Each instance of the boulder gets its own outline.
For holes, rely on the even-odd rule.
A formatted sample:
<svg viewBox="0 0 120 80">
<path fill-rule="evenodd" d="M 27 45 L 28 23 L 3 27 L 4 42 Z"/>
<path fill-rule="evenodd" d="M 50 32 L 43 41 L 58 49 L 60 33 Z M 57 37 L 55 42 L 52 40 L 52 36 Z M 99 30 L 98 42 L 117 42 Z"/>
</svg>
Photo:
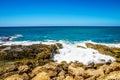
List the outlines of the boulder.
<svg viewBox="0 0 120 80">
<path fill-rule="evenodd" d="M 29 71 L 30 70 L 29 66 L 25 65 L 21 65 L 23 66 L 19 66 L 18 69 L 19 73 L 24 73 Z"/>
<path fill-rule="evenodd" d="M 75 76 L 84 75 L 85 74 L 85 70 L 81 67 L 74 67 L 70 65 L 68 68 L 68 73 L 74 76 L 75 74 Z"/>
<path fill-rule="evenodd" d="M 62 80 L 74 80 L 72 76 L 68 76 L 64 79 Z"/>
<path fill-rule="evenodd" d="M 116 71 L 120 71 L 120 63 L 114 62 L 105 70 L 105 73 L 109 74 L 111 72 Z"/>
<path fill-rule="evenodd" d="M 32 80 L 50 80 L 50 79 L 49 75 L 45 72 L 41 72 L 35 76 Z"/>
<path fill-rule="evenodd" d="M 17 70 L 17 66 L 15 65 L 10 65 L 6 67 L 4 71 L 7 72 L 16 71 Z"/>
<path fill-rule="evenodd" d="M 5 80 L 25 80 L 21 78 L 20 75 L 16 74 L 11 76 L 10 76 L 4 79 Z"/>
<path fill-rule="evenodd" d="M 32 77 L 36 75 L 40 72 L 42 71 L 42 67 L 40 66 L 37 67 L 33 69 L 31 74 L 29 75 Z"/>
<path fill-rule="evenodd" d="M 112 72 L 103 79 L 105 80 L 120 80 L 120 71 L 116 71 Z"/>
</svg>

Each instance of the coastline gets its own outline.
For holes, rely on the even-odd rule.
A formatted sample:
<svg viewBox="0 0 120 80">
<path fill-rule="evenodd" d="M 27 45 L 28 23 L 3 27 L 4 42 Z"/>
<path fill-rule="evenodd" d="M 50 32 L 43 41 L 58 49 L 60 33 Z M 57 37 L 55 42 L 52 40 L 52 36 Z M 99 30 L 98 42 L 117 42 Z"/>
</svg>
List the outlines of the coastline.
<svg viewBox="0 0 120 80">
<path fill-rule="evenodd" d="M 63 49 L 64 52 L 64 50 L 65 44 L 60 43 L 56 43 L 52 41 L 53 42 L 49 42 L 49 45 L 47 42 L 41 43 L 32 43 L 26 46 L 24 42 L 23 44 L 25 45 L 15 44 L 5 45 L 0 46 L 0 51 L 2 52 L 0 56 L 1 56 L 1 60 L 5 61 L 3 60 L 7 59 L 9 63 L 9 60 L 11 60 L 15 63 L 9 64 L 4 64 L 1 68 L 0 75 L 2 76 L 1 79 L 10 80 L 10 78 L 21 78 L 21 80 L 23 79 L 23 74 L 27 76 L 24 78 L 29 78 L 24 80 L 28 80 L 30 79 L 33 80 L 37 80 L 38 76 L 42 75 L 47 75 L 47 79 L 46 80 L 54 79 L 55 80 L 69 80 L 69 78 L 72 80 L 73 80 L 73 77 L 76 80 L 81 80 L 78 78 L 84 79 L 91 78 L 91 79 L 104 80 L 102 79 L 108 77 L 109 80 L 109 75 L 117 75 L 115 71 L 116 71 L 117 68 L 118 73 L 120 69 L 118 65 L 120 65 L 119 60 L 120 60 L 119 56 L 120 48 L 103 45 L 99 44 L 91 43 L 85 43 L 85 45 L 76 45 L 76 48 L 80 50 L 87 50 L 86 48 L 90 48 L 98 51 L 100 53 L 96 54 L 100 57 L 101 56 L 97 54 L 99 54 L 107 56 L 111 56 L 110 59 L 114 58 L 112 59 L 114 60 L 109 60 L 101 59 L 102 63 L 98 63 L 92 62 L 85 64 L 82 62 L 75 60 L 72 61 L 71 57 L 72 58 L 74 58 L 74 56 L 68 57 L 71 60 L 70 62 L 62 61 L 58 63 L 54 57 L 56 55 L 60 55 L 62 54 L 61 50 Z M 50 70 L 50 72 L 52 71 L 53 73 L 48 74 L 47 68 L 40 68 L 45 66 L 48 65 L 47 67 L 52 66 L 62 70 L 59 71 L 59 72 L 52 70 Z M 105 71 L 100 68 L 105 66 L 109 69 L 108 72 L 104 73 L 101 76 L 101 73 L 97 75 L 92 75 L 94 72 L 95 71 L 101 70 L 101 72 L 103 72 Z M 21 67 L 21 66 L 26 69 L 27 67 L 27 70 L 21 73 L 19 67 Z M 36 69 L 37 67 L 40 71 L 36 74 L 36 72 L 33 76 L 34 69 Z M 78 70 L 78 72 L 74 73 L 70 71 L 73 70 Z M 64 76 L 59 76 L 60 72 L 63 73 L 64 71 Z M 66 67 L 67 71 L 62 68 L 61 67 L 65 67 Z M 83 76 L 86 74 L 90 74 L 86 76 L 89 76 L 87 77 Z M 90 71 L 92 73 L 89 73 L 89 69 L 94 71 Z M 56 74 L 55 75 L 51 77 L 52 74 Z M 85 72 L 86 73 L 81 73 L 81 71 Z M 114 53 L 114 55 L 111 55 L 111 53 Z M 72 49 L 75 49 L 74 51 L 77 49 L 74 48 Z M 88 53 L 88 55 L 92 55 L 90 54 Z M 68 44 L 67 47 L 69 47 Z M 86 56 L 85 60 L 87 58 Z M 59 60 L 59 59 L 60 58 L 56 59 Z M 115 68 L 115 69 L 113 68 L 114 66 Z M 46 76 L 44 76 L 45 79 Z M 65 56 L 60 56 L 63 57 Z M 112 64 L 112 69 L 111 67 Z M 112 71 L 110 70 L 113 69 Z M 73 45 L 72 43 L 71 45 Z M 84 52 L 86 51 L 82 51 Z M 3 57 L 4 55 L 4 59 Z M 89 56 L 88 58 L 90 58 Z M 83 61 L 85 61 L 84 59 Z M 29 70 L 28 68 L 29 66 Z M 79 70 L 80 68 L 80 72 Z M 13 55 L 10 55 L 11 54 Z M 113 65 L 114 64 L 116 65 Z M 11 66 L 13 67 L 10 67 Z M 2 69 L 3 68 L 5 69 Z M 44 71 L 41 71 L 42 70 Z M 31 74 L 33 75 L 30 75 Z M 59 78 L 61 79 L 58 79 Z"/>
</svg>

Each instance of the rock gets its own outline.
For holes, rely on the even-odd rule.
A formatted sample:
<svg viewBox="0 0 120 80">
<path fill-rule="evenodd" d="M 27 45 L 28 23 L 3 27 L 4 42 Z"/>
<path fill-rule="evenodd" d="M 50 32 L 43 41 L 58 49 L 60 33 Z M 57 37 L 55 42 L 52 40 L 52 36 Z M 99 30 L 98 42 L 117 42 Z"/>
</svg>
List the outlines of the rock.
<svg viewBox="0 0 120 80">
<path fill-rule="evenodd" d="M 56 49 L 55 52 L 55 54 L 60 54 L 59 49 Z"/>
<path fill-rule="evenodd" d="M 90 76 L 88 77 L 95 76 L 93 77 L 97 78 L 101 76 L 104 76 L 105 75 L 103 70 L 101 69 L 93 70 L 95 69 L 88 69 L 86 72 L 88 73 L 86 74 Z"/>
<path fill-rule="evenodd" d="M 116 71 L 112 72 L 103 79 L 105 80 L 120 80 L 120 71 Z"/>
<path fill-rule="evenodd" d="M 65 79 L 65 76 L 58 76 L 56 80 L 61 80 Z"/>
<path fill-rule="evenodd" d="M 75 75 L 74 80 L 83 80 L 85 79 L 81 76 L 76 76 Z"/>
<path fill-rule="evenodd" d="M 62 80 L 74 80 L 72 76 L 68 76 L 64 79 Z"/>
<path fill-rule="evenodd" d="M 23 66 L 19 66 L 18 69 L 19 73 L 23 73 L 28 72 L 30 68 L 26 65 L 21 65 Z"/>
<path fill-rule="evenodd" d="M 32 80 L 50 80 L 50 79 L 49 75 L 45 72 L 41 72 L 35 76 Z"/>
<path fill-rule="evenodd" d="M 21 78 L 20 75 L 16 74 L 11 76 L 10 76 L 4 79 L 5 80 L 25 80 Z"/>
<path fill-rule="evenodd" d="M 65 71 L 63 70 L 57 75 L 60 76 L 64 76 L 65 75 Z"/>
<path fill-rule="evenodd" d="M 112 47 L 111 47 L 104 45 L 98 44 L 86 43 L 86 45 L 89 49 L 90 48 L 97 50 L 102 54 L 113 56 L 119 63 L 120 60 L 120 48 Z"/>
<path fill-rule="evenodd" d="M 56 44 L 59 49 L 64 47 L 63 46 L 61 43 L 60 43 L 56 43 Z"/>
<path fill-rule="evenodd" d="M 78 45 L 77 44 L 77 48 L 81 48 L 86 49 L 86 47 Z"/>
<path fill-rule="evenodd" d="M 120 71 L 120 63 L 114 62 L 105 70 L 105 74 L 106 72 L 107 74 L 114 71 Z"/>
<path fill-rule="evenodd" d="M 40 66 L 37 67 L 33 69 L 31 74 L 29 75 L 32 77 L 36 75 L 40 72 L 42 71 L 42 67 Z"/>
<path fill-rule="evenodd" d="M 54 70 L 47 70 L 46 72 L 49 76 L 50 77 L 55 77 L 57 74 L 58 73 Z"/>
<path fill-rule="evenodd" d="M 30 80 L 29 76 L 27 75 L 29 74 L 23 73 L 24 74 L 20 75 L 23 80 Z"/>
<path fill-rule="evenodd" d="M 74 67 L 70 65 L 68 68 L 68 73 L 72 75 L 77 75 L 75 76 L 84 75 L 85 74 L 85 70 L 81 67 Z"/>
<path fill-rule="evenodd" d="M 54 62 L 50 62 L 50 63 L 44 65 L 43 68 L 48 69 L 55 70 L 57 68 L 58 64 Z"/>
<path fill-rule="evenodd" d="M 17 70 L 17 66 L 15 65 L 8 65 L 10 66 L 6 67 L 4 71 L 7 72 L 16 71 Z"/>
</svg>

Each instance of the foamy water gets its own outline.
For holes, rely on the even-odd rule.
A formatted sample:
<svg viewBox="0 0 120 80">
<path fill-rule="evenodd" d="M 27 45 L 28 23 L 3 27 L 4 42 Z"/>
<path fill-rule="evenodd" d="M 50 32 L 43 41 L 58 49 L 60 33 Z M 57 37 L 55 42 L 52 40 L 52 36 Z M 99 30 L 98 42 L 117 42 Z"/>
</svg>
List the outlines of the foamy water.
<svg viewBox="0 0 120 80">
<path fill-rule="evenodd" d="M 63 44 L 63 48 L 58 50 L 60 51 L 60 54 L 54 54 L 53 59 L 54 60 L 58 62 L 59 63 L 63 61 L 65 61 L 69 63 L 69 62 L 74 61 L 72 62 L 78 61 L 83 63 L 84 64 L 88 64 L 93 62 L 96 63 L 102 63 L 107 62 L 111 60 L 111 61 L 115 61 L 116 60 L 112 57 L 107 55 L 104 55 L 100 53 L 96 50 L 89 48 L 86 47 L 85 43 L 89 43 L 88 42 L 90 43 L 97 44 L 97 43 L 90 41 L 79 42 L 71 43 L 67 41 L 61 41 L 63 40 L 57 41 L 52 40 L 48 40 L 44 42 L 38 41 L 33 42 L 35 41 L 31 42 L 32 41 L 19 41 L 11 42 L 13 41 L 7 42 L 0 42 L 1 46 L 4 45 L 24 45 L 28 46 L 26 45 L 38 44 L 42 43 L 43 44 L 52 44 L 59 43 Z M 101 43 L 101 44 L 106 45 L 112 47 L 120 47 L 120 45 L 118 44 L 105 44 Z M 85 47 L 85 48 L 76 47 L 79 45 Z M 99 42 L 98 44 L 100 44 Z"/>
</svg>

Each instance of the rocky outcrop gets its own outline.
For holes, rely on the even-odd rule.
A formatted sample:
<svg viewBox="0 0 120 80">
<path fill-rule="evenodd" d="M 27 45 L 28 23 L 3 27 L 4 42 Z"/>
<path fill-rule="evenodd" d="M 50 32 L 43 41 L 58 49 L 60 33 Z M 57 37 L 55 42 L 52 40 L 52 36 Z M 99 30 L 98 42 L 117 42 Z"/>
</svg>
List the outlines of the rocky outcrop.
<svg viewBox="0 0 120 80">
<path fill-rule="evenodd" d="M 22 65 L 18 66 L 18 67 L 17 71 L 11 70 L 13 71 L 8 72 L 6 72 L 10 74 L 6 76 L 2 76 L 4 77 L 1 79 L 8 80 L 119 80 L 120 78 L 120 63 L 116 62 L 111 63 L 110 65 L 106 65 L 106 64 L 100 66 L 96 68 L 92 68 L 92 67 L 87 68 L 87 65 L 78 65 L 78 61 L 77 63 L 73 62 L 75 63 L 70 63 L 68 64 L 64 62 L 64 63 L 59 64 L 55 62 L 52 62 L 48 63 L 42 66 L 38 66 L 31 70 L 32 71 L 28 71 L 29 69 L 26 65 Z M 21 73 L 19 72 L 20 70 L 21 72 Z M 6 73 L 3 74 L 5 75 Z"/>
<path fill-rule="evenodd" d="M 6 46 L 2 47 L 0 47 L 1 52 L 4 52 L 4 54 L 0 53 L 1 58 L 3 55 L 7 57 L 10 56 L 8 60 L 8 62 L 10 58 L 14 60 L 15 63 L 11 65 L 10 63 L 8 64 L 5 63 L 5 65 L 1 67 L 0 72 L 0 80 L 120 80 L 120 63 L 118 62 L 112 62 L 100 64 L 95 64 L 85 65 L 77 61 L 68 63 L 64 61 L 60 63 L 55 63 L 57 62 L 52 61 L 52 54 L 55 53 L 58 48 L 62 48 L 62 45 L 60 44 L 44 45 L 46 44 L 34 44 L 36 45 L 26 46 L 11 46 L 11 51 L 8 50 L 10 49 L 5 49 Z M 109 50 L 111 50 L 113 49 L 106 46 L 103 47 L 103 46 L 95 44 L 87 44 L 86 43 L 87 47 L 95 49 L 101 52 L 105 52 L 104 54 L 113 56 L 118 53 L 114 51 L 113 52 L 116 54 L 112 54 Z M 7 54 L 9 53 L 12 54 L 12 55 Z M 6 60 L 8 59 L 4 58 L 2 59 L 6 59 Z M 109 49 L 108 52 L 107 49 Z M 116 58 L 118 59 L 117 56 Z M 11 56 L 13 55 L 13 57 Z M 101 49 L 98 49 L 99 48 Z M 29 53 L 31 54 L 28 54 Z"/>
<path fill-rule="evenodd" d="M 120 60 L 120 48 L 113 47 L 109 47 L 105 45 L 98 44 L 86 43 L 86 45 L 88 48 L 92 48 L 99 51 L 101 53 L 107 55 L 113 56 L 116 60 L 117 61 L 119 62 Z"/>
<path fill-rule="evenodd" d="M 49 73 L 43 72 L 41 72 L 37 74 L 32 80 L 50 80 L 50 78 L 48 74 Z"/>
</svg>

